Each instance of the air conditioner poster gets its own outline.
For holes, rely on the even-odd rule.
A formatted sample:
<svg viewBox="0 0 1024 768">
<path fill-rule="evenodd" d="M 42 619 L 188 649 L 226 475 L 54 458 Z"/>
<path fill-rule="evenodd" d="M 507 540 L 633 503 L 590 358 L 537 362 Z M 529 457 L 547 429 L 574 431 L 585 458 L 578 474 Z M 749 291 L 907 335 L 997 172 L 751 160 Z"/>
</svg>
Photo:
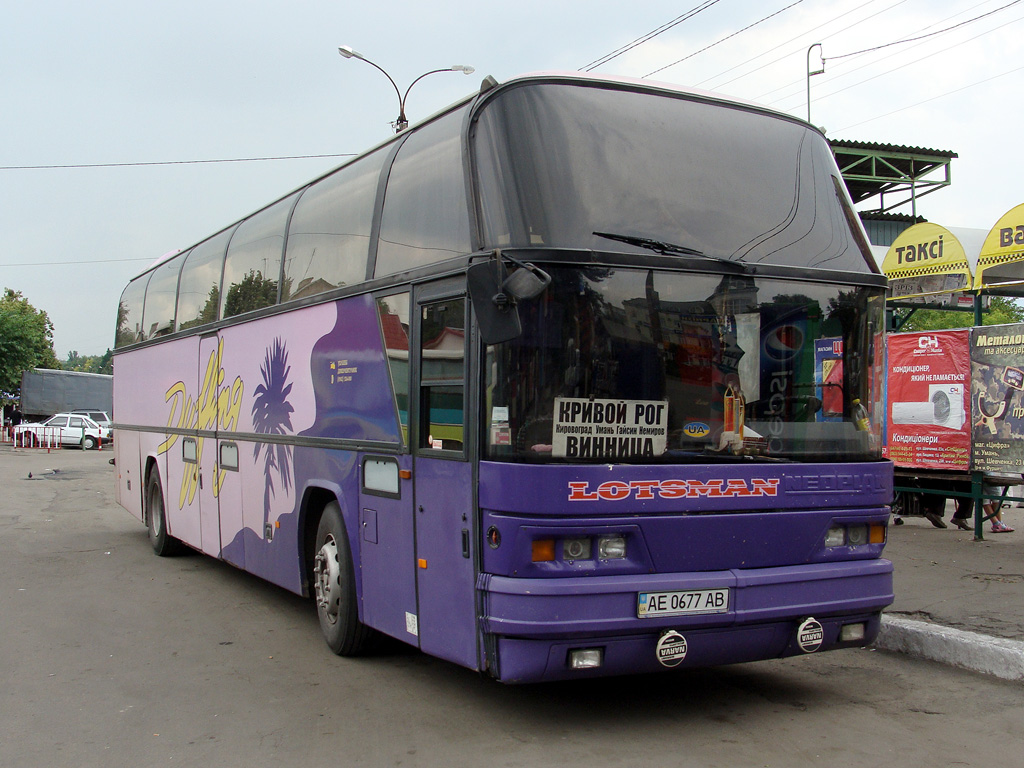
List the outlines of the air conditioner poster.
<svg viewBox="0 0 1024 768">
<path fill-rule="evenodd" d="M 971 344 L 972 372 L 971 393 L 971 412 L 974 442 L 974 470 L 1011 474 L 1024 473 L 1024 324 L 978 327 L 972 329 Z"/>
<path fill-rule="evenodd" d="M 971 449 L 970 394 L 971 374 L 970 329 L 916 333 L 889 334 L 888 341 L 886 456 L 902 467 L 960 470 L 970 470 Z"/>
</svg>

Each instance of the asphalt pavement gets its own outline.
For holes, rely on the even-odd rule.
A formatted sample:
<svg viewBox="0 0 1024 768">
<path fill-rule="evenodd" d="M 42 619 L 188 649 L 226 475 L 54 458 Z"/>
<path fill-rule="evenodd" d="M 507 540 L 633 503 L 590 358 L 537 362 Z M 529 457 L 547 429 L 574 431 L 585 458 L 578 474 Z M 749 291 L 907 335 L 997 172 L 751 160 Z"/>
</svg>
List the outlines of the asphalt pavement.
<svg viewBox="0 0 1024 768">
<path fill-rule="evenodd" d="M 941 529 L 922 517 L 904 517 L 902 525 L 890 525 L 885 556 L 895 564 L 895 603 L 886 611 L 876 648 L 906 653 L 1010 680 L 1024 680 L 1024 511 L 1011 502 L 1003 510 L 1003 522 L 1017 530 L 1010 533 L 992 533 L 988 522 L 983 527 L 983 540 L 975 541 L 974 531 L 963 531 L 948 523 L 954 507 L 950 501 L 944 519 L 948 527 Z"/>
<path fill-rule="evenodd" d="M 881 650 L 905 653 L 1009 680 L 1024 680 L 1024 511 L 1011 502 L 1003 510 L 1003 521 L 1017 530 L 996 535 L 985 523 L 983 540 L 975 541 L 974 533 L 953 527 L 938 528 L 923 517 L 904 517 L 902 525 L 890 524 L 885 555 L 895 566 L 895 600 L 883 617 L 882 630 L 874 646 Z M 26 467 L 78 464 L 79 451 L 64 451 L 48 457 L 33 451 L 17 451 L 8 444 L 0 444 L 0 454 L 21 453 L 24 461 L 8 468 L 16 473 Z M 944 519 L 948 523 L 953 510 L 952 502 L 948 503 Z M 26 461 L 33 453 L 40 460 L 33 462 Z M 5 464 L 14 457 L 4 457 Z"/>
</svg>

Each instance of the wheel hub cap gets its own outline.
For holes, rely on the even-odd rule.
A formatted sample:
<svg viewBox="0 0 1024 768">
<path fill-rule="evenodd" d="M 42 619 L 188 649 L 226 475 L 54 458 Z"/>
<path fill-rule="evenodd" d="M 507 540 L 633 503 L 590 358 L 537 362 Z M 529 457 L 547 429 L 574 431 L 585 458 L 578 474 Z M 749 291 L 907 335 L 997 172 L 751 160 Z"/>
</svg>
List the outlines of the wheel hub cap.
<svg viewBox="0 0 1024 768">
<path fill-rule="evenodd" d="M 336 622 L 339 614 L 341 590 L 340 571 L 337 544 L 333 536 L 328 536 L 316 556 L 314 564 L 315 588 L 317 606 L 324 614 L 331 623 Z"/>
</svg>

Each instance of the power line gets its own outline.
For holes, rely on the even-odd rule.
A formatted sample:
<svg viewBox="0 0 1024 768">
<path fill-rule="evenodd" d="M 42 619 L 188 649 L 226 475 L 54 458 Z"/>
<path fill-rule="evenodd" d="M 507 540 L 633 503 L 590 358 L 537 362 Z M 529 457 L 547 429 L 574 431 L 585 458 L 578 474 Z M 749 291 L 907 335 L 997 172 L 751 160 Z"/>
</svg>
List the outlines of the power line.
<svg viewBox="0 0 1024 768">
<path fill-rule="evenodd" d="M 815 98 L 819 102 L 834 95 L 877 79 L 891 74 L 899 70 L 919 63 L 933 57 L 947 54 L 954 48 L 970 43 L 982 37 L 1019 21 L 1024 17 L 1019 17 L 991 29 L 981 32 L 974 36 L 961 41 L 946 48 L 931 52 L 914 60 L 890 68 L 854 83 L 836 89 L 824 94 L 820 94 Z M 794 94 L 788 94 L 768 103 L 768 107 L 776 104 Z M 871 64 L 867 64 L 848 73 L 844 77 L 862 69 Z M 840 78 L 836 77 L 827 82 L 834 82 Z M 955 90 L 948 93 L 956 93 Z"/>
<path fill-rule="evenodd" d="M 804 0 L 795 0 L 797 1 L 761 19 L 706 46 L 676 61 L 652 71 L 644 76 L 646 78 L 665 70 L 714 47 L 725 41 L 730 39 L 768 20 L 801 3 Z"/>
<path fill-rule="evenodd" d="M 583 67 L 583 71 L 591 71 L 600 66 L 637 47 L 689 19 L 706 9 L 716 4 L 720 0 L 703 0 L 705 1 L 683 14 L 610 53 L 597 59 Z"/>
<path fill-rule="evenodd" d="M 99 163 L 79 164 L 61 164 L 10 166 L 0 166 L 0 171 L 19 170 L 79 169 L 129 167 L 161 166 L 176 165 L 253 162 L 310 159 L 321 159 L 347 157 L 353 157 L 356 153 L 338 153 L 336 154 L 322 154 L 308 155 L 210 159 L 134 162 Z"/>
<path fill-rule="evenodd" d="M 0 264 L 0 268 L 17 267 L 61 266 L 109 263 L 138 262 L 142 261 L 153 262 L 153 257 L 147 257 L 145 258 L 107 259 L 76 261 L 44 262 L 28 262 L 8 264 Z"/>
<path fill-rule="evenodd" d="M 786 46 L 838 21 L 843 18 L 877 1 L 878 0 L 867 0 L 867 1 L 823 23 L 804 31 L 789 39 L 732 67 L 695 84 L 699 87 L 719 77 L 742 67 Z M 792 52 L 788 51 L 775 59 L 760 65 L 749 71 L 740 74 L 730 80 L 710 86 L 717 89 L 750 75 L 787 58 Z M 898 0 L 891 5 L 841 30 L 846 31 L 890 10 L 898 5 L 904 4 L 908 0 Z"/>
<path fill-rule="evenodd" d="M 903 111 L 914 108 L 939 99 L 1017 72 L 1024 70 L 1024 65 L 1007 71 L 961 87 L 900 108 L 839 129 L 834 132 L 839 133 L 881 118 L 888 117 Z"/>
<path fill-rule="evenodd" d="M 817 96 L 817 101 L 894 72 L 932 57 L 950 52 L 952 49 L 971 42 L 992 32 L 1021 20 L 1017 18 L 968 38 L 904 64 L 893 67 L 860 81 Z M 754 101 L 760 101 L 771 94 L 781 90 L 794 88 L 799 84 L 799 92 L 793 91 L 784 94 L 770 101 L 765 102 L 768 106 L 772 106 L 790 98 L 798 96 L 802 98 L 803 80 L 795 80 L 754 97 Z M 837 76 L 825 79 L 822 85 L 833 83 L 848 77 L 861 70 L 885 60 L 873 60 Z M 960 14 L 955 14 L 941 21 L 946 21 Z M 918 42 L 913 48 L 923 45 L 923 42 Z"/>
<path fill-rule="evenodd" d="M 1019 3 L 1022 0 L 1015 0 L 1003 6 L 973 18 L 964 21 L 952 26 L 916 37 L 903 39 L 855 52 L 824 58 L 823 56 L 823 61 L 830 61 L 872 52 L 896 45 L 921 40 L 953 30 L 987 17 Z"/>
</svg>

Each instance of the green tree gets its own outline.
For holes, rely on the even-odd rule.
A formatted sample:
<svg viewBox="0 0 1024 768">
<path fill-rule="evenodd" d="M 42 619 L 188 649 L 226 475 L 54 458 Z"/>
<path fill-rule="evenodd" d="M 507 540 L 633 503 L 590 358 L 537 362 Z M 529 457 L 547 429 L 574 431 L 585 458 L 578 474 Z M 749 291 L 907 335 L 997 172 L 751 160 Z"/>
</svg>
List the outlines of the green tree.
<svg viewBox="0 0 1024 768">
<path fill-rule="evenodd" d="M 239 282 L 230 286 L 226 295 L 224 310 L 224 318 L 231 317 L 246 312 L 275 304 L 277 300 L 277 281 L 264 278 L 259 270 L 250 270 Z"/>
<path fill-rule="evenodd" d="M 0 300 L 0 392 L 15 394 L 20 391 L 21 378 L 24 371 L 37 367 L 60 369 L 61 365 L 53 351 L 53 325 L 45 311 L 37 310 L 18 292 L 6 287 Z"/>
<path fill-rule="evenodd" d="M 972 312 L 929 309 L 917 309 L 904 324 L 899 327 L 899 332 L 924 332 L 973 326 L 974 317 Z M 993 296 L 988 310 L 982 314 L 982 325 L 995 325 L 1024 322 L 1024 308 L 1018 300 L 1005 297 Z M 907 310 L 900 310 L 901 314 Z"/>
<path fill-rule="evenodd" d="M 62 365 L 65 370 L 90 373 L 112 374 L 112 350 L 108 349 L 103 355 L 82 356 L 76 351 L 71 351 Z"/>
</svg>

